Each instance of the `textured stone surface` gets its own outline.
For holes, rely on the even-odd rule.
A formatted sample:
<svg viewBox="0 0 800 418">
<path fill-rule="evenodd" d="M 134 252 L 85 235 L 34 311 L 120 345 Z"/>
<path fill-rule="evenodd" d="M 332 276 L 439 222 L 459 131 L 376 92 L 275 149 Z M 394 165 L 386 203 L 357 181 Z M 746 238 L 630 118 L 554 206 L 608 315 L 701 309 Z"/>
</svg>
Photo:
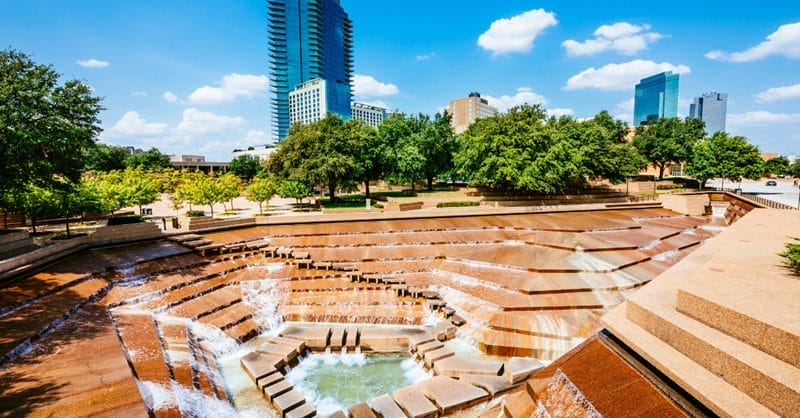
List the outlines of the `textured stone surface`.
<svg viewBox="0 0 800 418">
<path fill-rule="evenodd" d="M 481 375 L 498 376 L 503 368 L 503 363 L 498 361 L 473 359 L 456 355 L 451 357 L 446 358 L 436 361 L 434 365 L 434 370 L 437 374 L 457 378 L 465 374 Z"/>
<path fill-rule="evenodd" d="M 369 402 L 369 406 L 383 418 L 405 418 L 406 416 L 394 400 L 388 394 L 384 394 L 371 399 Z"/>
<path fill-rule="evenodd" d="M 499 376 L 477 375 L 471 375 L 467 374 L 465 375 L 461 375 L 459 379 L 474 386 L 479 387 L 483 389 L 490 394 L 493 398 L 517 386 L 517 385 L 511 383 L 503 377 Z"/>
<path fill-rule="evenodd" d="M 281 416 L 285 416 L 287 412 L 298 407 L 303 404 L 305 400 L 301 393 L 296 390 L 292 389 L 286 392 L 272 400 L 272 404 L 276 410 Z"/>
<path fill-rule="evenodd" d="M 362 402 L 352 405 L 348 408 L 349 414 L 351 418 L 377 418 L 377 416 L 367 404 Z"/>
<path fill-rule="evenodd" d="M 277 397 L 293 389 L 291 383 L 285 380 L 281 380 L 271 385 L 264 387 L 263 393 L 266 398 L 271 401 Z"/>
<path fill-rule="evenodd" d="M 392 393 L 392 398 L 410 418 L 424 418 L 436 416 L 438 411 L 435 405 L 417 388 L 413 386 L 408 386 L 397 390 Z"/>
<path fill-rule="evenodd" d="M 489 396 L 487 392 L 482 389 L 452 378 L 444 376 L 437 376 L 420 383 L 420 388 L 423 393 L 434 402 L 439 410 L 441 414 L 447 414 L 456 409 L 465 408 L 487 399 Z"/>
<path fill-rule="evenodd" d="M 520 382 L 528 377 L 536 370 L 544 366 L 540 361 L 533 358 L 513 357 L 505 362 L 503 376 L 511 383 L 516 383 Z"/>
<path fill-rule="evenodd" d="M 240 360 L 241 366 L 254 382 L 257 383 L 257 380 L 270 374 L 275 372 L 277 368 L 281 367 L 285 364 L 280 357 L 267 355 L 253 351 L 242 356 Z"/>
</svg>

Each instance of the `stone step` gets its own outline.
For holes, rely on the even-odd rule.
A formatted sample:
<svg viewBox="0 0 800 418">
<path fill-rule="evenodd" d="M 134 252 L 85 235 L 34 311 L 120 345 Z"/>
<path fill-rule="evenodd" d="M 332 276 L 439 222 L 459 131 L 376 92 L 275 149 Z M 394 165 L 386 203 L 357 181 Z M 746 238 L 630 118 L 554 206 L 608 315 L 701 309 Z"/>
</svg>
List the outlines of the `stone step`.
<svg viewBox="0 0 800 418">
<path fill-rule="evenodd" d="M 395 390 L 392 394 L 392 398 L 396 403 L 405 413 L 408 417 L 415 418 L 425 418 L 437 416 L 438 410 L 436 406 L 417 388 L 413 386 L 408 386 Z"/>
<path fill-rule="evenodd" d="M 525 357 L 512 357 L 505 362 L 502 375 L 509 383 L 515 384 L 521 382 L 526 379 L 535 371 L 544 366 L 545 365 L 535 358 Z"/>
<path fill-rule="evenodd" d="M 572 348 L 572 344 L 570 340 L 551 338 L 519 333 L 502 331 L 491 329 L 484 329 L 477 337 L 477 346 L 484 352 L 488 354 L 503 356 L 508 356 L 533 357 L 541 359 L 553 360 L 564 354 Z"/>
<path fill-rule="evenodd" d="M 199 322 L 213 326 L 223 330 L 227 329 L 253 317 L 253 308 L 250 307 L 238 301 L 238 302 L 210 314 L 199 319 Z"/>
<path fill-rule="evenodd" d="M 257 352 L 270 355 L 278 356 L 282 358 L 286 364 L 292 364 L 298 355 L 296 344 L 284 344 L 267 342 L 259 345 L 256 349 Z"/>
<path fill-rule="evenodd" d="M 316 416 L 316 410 L 313 405 L 308 403 L 304 403 L 298 407 L 289 411 L 286 415 L 287 418 L 310 418 Z"/>
<path fill-rule="evenodd" d="M 331 327 L 331 333 L 329 339 L 329 343 L 328 348 L 329 346 L 332 350 L 339 351 L 344 346 L 345 342 L 345 327 Z"/>
<path fill-rule="evenodd" d="M 159 322 L 158 325 L 165 352 L 165 357 L 168 357 L 168 366 L 172 373 L 174 380 L 183 386 L 189 388 L 194 387 L 194 375 L 190 359 L 190 350 L 187 333 L 186 324 L 182 323 L 166 322 Z M 205 394 L 210 396 L 210 393 Z"/>
<path fill-rule="evenodd" d="M 438 408 L 440 413 L 444 415 L 449 414 L 456 410 L 469 407 L 485 400 L 489 398 L 489 394 L 484 390 L 461 381 L 445 376 L 437 376 L 430 379 L 423 381 L 419 384 L 421 390 Z"/>
<path fill-rule="evenodd" d="M 280 417 L 286 417 L 288 412 L 299 407 L 305 403 L 305 399 L 301 393 L 294 389 L 292 389 L 275 398 L 272 402 L 273 407 L 275 408 Z"/>
<path fill-rule="evenodd" d="M 500 361 L 472 359 L 459 356 L 452 356 L 435 362 L 433 369 L 437 374 L 455 378 L 459 378 L 463 375 L 476 375 L 499 376 L 503 369 L 504 364 Z"/>
<path fill-rule="evenodd" d="M 283 379 L 281 379 L 274 383 L 269 385 L 264 386 L 262 391 L 264 395 L 268 400 L 272 402 L 278 397 L 288 392 L 294 388 L 291 383 Z"/>
<path fill-rule="evenodd" d="M 311 327 L 289 326 L 279 334 L 280 337 L 304 341 L 307 349 L 320 352 L 325 350 L 329 344 L 331 332 L 331 327 Z"/>
<path fill-rule="evenodd" d="M 455 353 L 447 347 L 443 347 L 437 349 L 426 352 L 423 356 L 423 360 L 425 364 L 429 369 L 433 369 L 436 363 L 440 360 L 450 357 L 454 356 Z"/>
<path fill-rule="evenodd" d="M 519 391 L 510 394 L 503 400 L 502 407 L 504 416 L 510 418 L 528 418 L 534 416 L 536 409 L 536 404 L 531 397 L 526 391 Z"/>
<path fill-rule="evenodd" d="M 226 307 L 241 300 L 242 295 L 241 290 L 232 286 L 225 286 L 204 294 L 199 294 L 195 297 L 180 304 L 166 311 L 171 315 L 192 319 L 196 319 L 214 312 L 221 307 Z"/>
<path fill-rule="evenodd" d="M 243 369 L 258 387 L 262 387 L 260 380 L 274 373 L 282 368 L 285 364 L 282 358 L 252 351 L 244 355 L 240 359 L 240 364 Z"/>
<path fill-rule="evenodd" d="M 794 411 L 800 411 L 800 370 L 754 347 L 678 312 L 670 308 L 669 302 L 661 295 L 649 292 L 640 297 L 628 299 L 626 317 L 645 330 L 668 344 L 706 369 L 720 376 L 726 381 L 763 405 L 767 405 L 776 412 L 782 415 L 792 415 Z"/>
<path fill-rule="evenodd" d="M 406 415 L 393 399 L 387 393 L 373 398 L 368 402 L 371 409 L 375 411 L 380 416 L 383 418 L 406 418 Z"/>
<path fill-rule="evenodd" d="M 778 303 L 768 306 L 755 299 L 746 300 L 736 297 L 728 297 L 716 287 L 712 289 L 699 282 L 692 290 L 678 289 L 676 310 L 688 316 L 788 363 L 800 369 L 800 314 L 800 303 L 790 303 L 788 307 Z M 770 291 L 791 294 L 800 294 L 797 290 L 793 292 L 786 288 L 787 285 L 800 288 L 798 284 L 788 281 L 779 288 L 769 289 L 769 284 L 755 281 L 740 281 L 736 286 L 749 288 L 742 292 L 753 295 Z M 734 310 L 730 306 L 736 306 L 738 310 Z M 778 325 L 780 318 L 783 323 Z M 711 311 L 715 315 L 708 315 Z"/>
<path fill-rule="evenodd" d="M 251 318 L 243 321 L 223 331 L 225 334 L 239 343 L 245 342 L 253 338 L 262 332 L 262 325 L 258 322 Z"/>
<path fill-rule="evenodd" d="M 377 416 L 367 404 L 363 402 L 351 405 L 348 409 L 349 416 L 352 418 L 378 418 Z"/>
<path fill-rule="evenodd" d="M 505 378 L 500 376 L 480 375 L 463 374 L 458 378 L 464 382 L 480 388 L 489 393 L 492 398 L 494 398 L 518 386 L 512 383 L 511 383 Z"/>
</svg>

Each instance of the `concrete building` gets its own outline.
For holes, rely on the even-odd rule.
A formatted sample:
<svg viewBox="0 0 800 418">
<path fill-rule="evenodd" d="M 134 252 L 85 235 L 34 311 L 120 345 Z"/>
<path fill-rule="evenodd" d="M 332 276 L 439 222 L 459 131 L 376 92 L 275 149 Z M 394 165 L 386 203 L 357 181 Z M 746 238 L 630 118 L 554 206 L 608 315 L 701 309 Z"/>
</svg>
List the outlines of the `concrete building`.
<svg viewBox="0 0 800 418">
<path fill-rule="evenodd" d="M 248 155 L 255 158 L 260 161 L 266 161 L 272 153 L 276 151 L 277 149 L 275 145 L 264 145 L 262 146 L 250 147 L 244 150 L 234 150 L 232 153 L 232 160 L 243 155 Z"/>
<path fill-rule="evenodd" d="M 323 79 L 313 79 L 304 83 L 295 86 L 292 92 L 290 92 L 288 97 L 289 111 L 289 118 L 290 124 L 301 122 L 307 124 L 320 120 L 327 115 L 328 110 L 327 91 L 327 82 Z"/>
<path fill-rule="evenodd" d="M 170 155 L 170 161 L 173 166 L 179 169 L 185 169 L 202 171 L 207 173 L 212 172 L 226 172 L 230 163 L 226 162 L 210 162 L 206 161 L 204 156 L 200 155 Z"/>
<path fill-rule="evenodd" d="M 644 124 L 652 123 L 661 118 L 668 118 L 677 117 L 677 108 L 679 84 L 679 74 L 672 74 L 672 70 L 657 74 L 641 79 L 639 83 L 635 86 L 634 107 L 634 126 L 638 126 Z"/>
<path fill-rule="evenodd" d="M 365 124 L 376 127 L 386 119 L 387 115 L 387 110 L 381 107 L 364 103 L 357 102 L 353 102 L 351 106 L 351 117 L 354 119 L 363 121 Z"/>
<path fill-rule="evenodd" d="M 694 102 L 690 104 L 689 117 L 702 119 L 705 123 L 705 130 L 710 135 L 721 131 L 725 131 L 727 108 L 727 94 L 723 93 L 710 92 L 703 94 L 699 97 L 694 98 Z"/>
<path fill-rule="evenodd" d="M 489 117 L 497 114 L 498 110 L 489 104 L 487 99 L 481 97 L 479 92 L 472 92 L 465 98 L 454 99 L 449 102 L 448 112 L 452 117 L 451 123 L 457 135 L 465 131 L 471 123 L 480 118 Z"/>
<path fill-rule="evenodd" d="M 289 97 L 295 87 L 315 79 L 326 80 L 323 116 L 328 111 L 339 115 L 345 119 L 349 119 L 351 108 L 351 81 L 353 62 L 353 24 L 341 6 L 339 0 L 267 0 L 269 54 L 270 60 L 270 82 L 272 94 L 272 123 L 275 137 L 280 140 L 287 136 L 291 121 Z"/>
</svg>

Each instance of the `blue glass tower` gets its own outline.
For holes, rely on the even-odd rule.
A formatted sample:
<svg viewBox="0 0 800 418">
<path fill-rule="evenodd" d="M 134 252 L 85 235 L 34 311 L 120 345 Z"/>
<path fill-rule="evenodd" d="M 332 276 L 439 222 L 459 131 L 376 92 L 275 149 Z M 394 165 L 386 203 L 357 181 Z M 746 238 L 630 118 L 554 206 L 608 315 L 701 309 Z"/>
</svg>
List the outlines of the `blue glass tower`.
<svg viewBox="0 0 800 418">
<path fill-rule="evenodd" d="M 634 109 L 634 125 L 637 126 L 654 122 L 660 118 L 666 118 L 677 117 L 677 106 L 678 98 L 679 78 L 679 74 L 673 74 L 671 70 L 641 79 L 639 83 L 635 86 Z"/>
<path fill-rule="evenodd" d="M 705 123 L 705 130 L 710 135 L 720 131 L 725 131 L 727 107 L 727 94 L 724 93 L 710 92 L 695 98 L 693 103 L 690 106 L 689 116 L 695 118 L 701 118 Z"/>
<path fill-rule="evenodd" d="M 272 98 L 272 116 L 273 132 L 279 140 L 284 138 L 288 133 L 290 123 L 289 104 L 289 93 L 296 85 L 318 78 L 326 80 L 327 110 L 346 119 L 350 118 L 351 106 L 351 81 L 353 62 L 352 48 L 353 48 L 352 23 L 341 6 L 339 0 L 267 0 L 269 55 Z"/>
</svg>

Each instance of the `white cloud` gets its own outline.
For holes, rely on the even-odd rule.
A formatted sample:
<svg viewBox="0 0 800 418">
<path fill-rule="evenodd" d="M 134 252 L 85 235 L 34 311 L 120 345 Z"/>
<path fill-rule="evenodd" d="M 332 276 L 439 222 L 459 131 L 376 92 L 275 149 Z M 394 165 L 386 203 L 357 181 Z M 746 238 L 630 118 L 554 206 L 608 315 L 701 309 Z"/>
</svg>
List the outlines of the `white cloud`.
<svg viewBox="0 0 800 418">
<path fill-rule="evenodd" d="M 616 105 L 617 110 L 625 112 L 632 113 L 634 109 L 634 100 L 632 97 L 631 99 L 621 102 Z"/>
<path fill-rule="evenodd" d="M 145 92 L 143 91 L 133 91 L 135 92 L 131 92 L 131 94 L 133 97 L 140 98 L 146 97 L 149 95 Z"/>
<path fill-rule="evenodd" d="M 572 116 L 574 115 L 574 111 L 572 109 L 568 108 L 550 108 L 546 109 L 548 116 L 562 117 L 560 116 Z"/>
<path fill-rule="evenodd" d="M 424 54 L 416 55 L 415 59 L 417 62 L 426 61 L 427 61 L 436 57 L 437 53 L 434 51 L 427 54 Z"/>
<path fill-rule="evenodd" d="M 649 31 L 650 25 L 646 24 L 642 25 L 636 25 L 626 22 L 619 22 L 609 25 L 602 25 L 594 32 L 595 38 L 579 42 L 571 39 L 563 42 L 562 47 L 566 50 L 568 55 L 574 57 L 592 55 L 609 50 L 613 50 L 624 55 L 633 55 L 647 48 L 648 45 L 664 37 L 661 34 Z"/>
<path fill-rule="evenodd" d="M 264 75 L 258 75 L 233 73 L 224 76 L 218 87 L 204 86 L 197 89 L 189 95 L 189 102 L 201 104 L 209 104 L 230 103 L 235 101 L 238 97 L 245 97 L 252 98 L 266 93 L 269 87 L 269 79 Z"/>
<path fill-rule="evenodd" d="M 510 18 L 498 19 L 491 24 L 488 30 L 479 36 L 477 43 L 483 50 L 491 51 L 494 56 L 517 52 L 528 52 L 534 47 L 534 41 L 545 29 L 558 23 L 553 12 L 549 12 L 542 9 L 534 9 Z"/>
<path fill-rule="evenodd" d="M 395 95 L 399 93 L 399 89 L 395 84 L 389 83 L 384 83 L 377 80 L 373 76 L 358 74 L 354 74 L 353 79 L 353 92 L 354 96 L 365 97 L 379 97 Z"/>
<path fill-rule="evenodd" d="M 668 62 L 658 63 L 648 60 L 638 59 L 618 64 L 608 64 L 598 69 L 591 67 L 569 78 L 564 90 L 577 90 L 591 88 L 603 90 L 622 90 L 633 89 L 636 83 L 644 77 L 666 71 L 671 71 L 682 75 L 691 73 L 691 69 L 685 65 L 674 65 Z"/>
<path fill-rule="evenodd" d="M 247 143 L 256 144 L 264 144 L 272 142 L 272 138 L 270 134 L 264 131 L 251 129 L 246 132 L 245 138 Z"/>
<path fill-rule="evenodd" d="M 85 60 L 79 60 L 75 62 L 80 66 L 87 68 L 104 68 L 110 66 L 110 64 L 108 61 L 100 60 L 93 58 Z"/>
<path fill-rule="evenodd" d="M 789 123 L 795 123 L 800 121 L 800 113 L 775 113 L 767 111 L 753 111 L 737 114 L 729 114 L 727 117 L 727 123 L 731 126 L 754 125 Z"/>
<path fill-rule="evenodd" d="M 167 123 L 148 122 L 139 115 L 138 111 L 129 111 L 123 115 L 121 119 L 111 128 L 106 131 L 107 134 L 113 136 L 154 136 L 164 134 L 167 130 Z"/>
<path fill-rule="evenodd" d="M 795 84 L 795 85 L 779 87 L 773 87 L 766 90 L 755 95 L 757 102 L 769 102 L 794 99 L 800 98 L 800 84 Z"/>
<path fill-rule="evenodd" d="M 720 50 L 709 51 L 704 57 L 714 60 L 722 60 L 734 62 L 747 62 L 759 60 L 772 55 L 781 55 L 790 58 L 800 59 L 800 21 L 788 24 L 782 25 L 774 32 L 767 36 L 766 40 L 755 46 L 739 52 L 728 53 Z"/>
<path fill-rule="evenodd" d="M 178 100 L 178 98 L 175 94 L 170 91 L 166 91 L 162 96 L 162 97 L 166 102 L 171 103 L 176 103 Z"/>
<path fill-rule="evenodd" d="M 208 112 L 202 112 L 195 108 L 189 108 L 183 111 L 182 119 L 174 131 L 177 135 L 199 135 L 224 131 L 244 124 L 244 118 L 237 116 L 223 116 Z"/>
<path fill-rule="evenodd" d="M 531 105 L 539 103 L 540 104 L 545 105 L 549 102 L 545 97 L 535 92 L 529 87 L 519 87 L 513 96 L 505 95 L 499 97 L 485 96 L 491 106 L 497 108 L 500 112 L 504 112 L 512 107 L 524 104 L 528 104 Z"/>
</svg>

